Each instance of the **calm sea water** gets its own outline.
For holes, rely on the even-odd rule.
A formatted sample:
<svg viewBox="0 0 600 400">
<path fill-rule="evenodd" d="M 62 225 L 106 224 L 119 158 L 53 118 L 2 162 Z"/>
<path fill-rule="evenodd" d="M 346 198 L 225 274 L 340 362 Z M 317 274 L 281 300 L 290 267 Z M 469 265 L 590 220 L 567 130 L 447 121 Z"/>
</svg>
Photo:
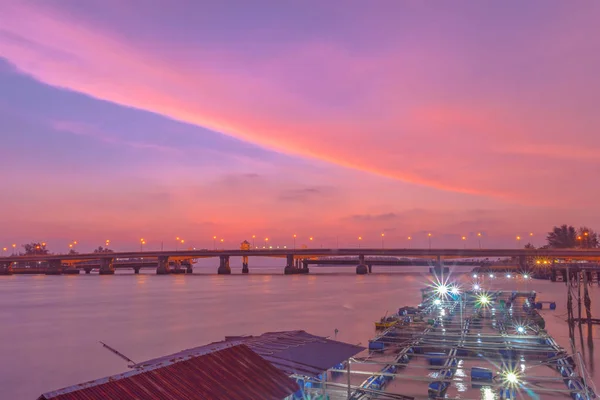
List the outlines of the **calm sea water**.
<svg viewBox="0 0 600 400">
<path fill-rule="evenodd" d="M 420 289 L 431 277 L 418 267 L 410 269 L 408 273 L 393 273 L 391 268 L 374 268 L 374 275 L 356 276 L 353 268 L 312 268 L 309 276 L 284 276 L 281 269 L 251 269 L 251 275 L 220 276 L 204 273 L 191 275 L 156 276 L 150 270 L 138 275 L 120 271 L 114 276 L 83 275 L 75 276 L 0 276 L 0 399 L 34 399 L 44 392 L 128 370 L 126 363 L 100 345 L 99 340 L 109 344 L 137 362 L 223 339 L 225 335 L 258 334 L 269 331 L 302 329 L 314 334 L 333 337 L 336 327 L 338 340 L 365 345 L 375 333 L 372 322 L 404 305 L 417 305 L 420 301 Z M 566 291 L 565 284 L 531 280 L 526 283 L 503 279 L 494 279 L 493 288 L 537 290 L 539 299 L 557 301 L 557 311 L 543 310 L 547 327 L 561 345 L 570 349 L 566 322 Z M 596 325 L 592 333 L 593 339 L 588 341 L 588 330 L 584 329 L 583 338 L 576 341 L 596 382 L 600 381 L 600 328 Z M 596 286 L 592 290 L 592 311 L 600 316 L 600 290 Z M 469 275 L 460 278 L 468 282 Z"/>
</svg>

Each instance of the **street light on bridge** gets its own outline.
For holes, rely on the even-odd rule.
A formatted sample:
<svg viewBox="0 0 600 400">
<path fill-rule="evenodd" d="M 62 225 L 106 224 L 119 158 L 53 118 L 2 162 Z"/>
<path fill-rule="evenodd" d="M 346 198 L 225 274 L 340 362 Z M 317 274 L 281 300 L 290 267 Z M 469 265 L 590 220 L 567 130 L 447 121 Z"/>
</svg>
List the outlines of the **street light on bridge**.
<svg viewBox="0 0 600 400">
<path fill-rule="evenodd" d="M 16 251 L 16 244 L 12 244 L 13 252 L 12 254 L 15 255 Z"/>
<path fill-rule="evenodd" d="M 362 247 L 361 246 L 362 236 L 359 236 L 358 239 L 358 248 Z"/>
<path fill-rule="evenodd" d="M 382 250 L 384 247 L 384 238 L 385 234 L 383 233 L 381 233 L 382 243 Z"/>
<path fill-rule="evenodd" d="M 464 243 L 464 247 L 466 250 L 466 238 L 467 240 L 466 236 L 462 236 L 462 238 L 461 238 Z"/>
<path fill-rule="evenodd" d="M 482 236 L 481 232 L 479 232 L 477 233 L 478 239 L 479 249 L 481 249 L 481 236 Z"/>
<path fill-rule="evenodd" d="M 225 239 L 221 238 L 220 241 L 223 247 L 223 251 L 224 249 L 224 244 L 223 246 L 224 240 Z"/>
<path fill-rule="evenodd" d="M 517 235 L 516 238 L 517 244 L 517 248 L 520 248 L 520 243 L 521 237 Z"/>
<path fill-rule="evenodd" d="M 295 251 L 296 248 L 296 239 L 297 235 L 295 233 L 293 236 L 293 247 Z"/>
<path fill-rule="evenodd" d="M 144 239 L 142 237 L 140 240 L 140 251 L 143 251 L 143 245 L 147 244 L 146 243 Z"/>
<path fill-rule="evenodd" d="M 429 250 L 430 249 L 431 251 L 431 238 L 432 234 L 430 233 L 428 233 Z"/>
<path fill-rule="evenodd" d="M 213 249 L 216 250 L 216 242 L 217 236 L 213 236 Z"/>
<path fill-rule="evenodd" d="M 256 235 L 252 235 L 252 247 L 254 250 L 255 246 L 255 241 Z"/>
<path fill-rule="evenodd" d="M 410 236 L 407 237 L 408 243 L 408 248 L 411 248 L 411 243 L 412 237 Z"/>
</svg>

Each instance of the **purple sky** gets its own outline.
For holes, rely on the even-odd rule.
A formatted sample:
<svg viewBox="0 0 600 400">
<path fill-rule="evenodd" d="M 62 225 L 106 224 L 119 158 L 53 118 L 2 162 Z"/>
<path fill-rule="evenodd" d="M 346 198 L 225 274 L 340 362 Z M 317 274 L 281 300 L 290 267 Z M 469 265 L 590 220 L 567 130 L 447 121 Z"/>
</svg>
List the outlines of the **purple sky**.
<svg viewBox="0 0 600 400">
<path fill-rule="evenodd" d="M 215 234 L 232 247 L 251 235 L 288 245 L 294 233 L 302 244 L 312 235 L 321 246 L 355 246 L 360 235 L 365 244 L 380 245 L 381 232 L 390 246 L 406 246 L 410 235 L 413 247 L 426 245 L 426 232 L 433 232 L 434 246 L 462 247 L 461 237 L 484 233 L 488 246 L 515 246 L 515 235 L 528 236 L 532 231 L 537 245 L 553 225 L 564 223 L 599 227 L 600 123 L 600 3 L 552 1 L 452 2 L 390 1 L 366 2 L 278 1 L 167 2 L 117 1 L 0 1 L 0 151 L 4 188 L 0 196 L 1 246 L 43 239 L 53 251 L 64 250 L 73 239 L 90 248 L 110 239 L 116 249 L 132 249 L 143 236 L 152 249 L 164 242 L 173 248 L 175 236 L 185 237 L 190 246 L 209 247 Z"/>
</svg>

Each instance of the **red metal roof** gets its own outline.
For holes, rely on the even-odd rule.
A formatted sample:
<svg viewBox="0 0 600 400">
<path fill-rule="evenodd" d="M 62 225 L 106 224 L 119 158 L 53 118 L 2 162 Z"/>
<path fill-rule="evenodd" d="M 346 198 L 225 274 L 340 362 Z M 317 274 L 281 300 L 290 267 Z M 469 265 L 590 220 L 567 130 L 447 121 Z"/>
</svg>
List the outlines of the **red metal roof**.
<svg viewBox="0 0 600 400">
<path fill-rule="evenodd" d="M 217 399 L 240 400 L 280 400 L 299 390 L 297 383 L 246 346 L 242 344 L 213 351 L 209 350 L 192 358 L 164 360 L 160 363 L 148 368 L 128 372 L 43 394 L 38 400 L 105 400 L 109 399 L 128 400 L 198 400 Z"/>
<path fill-rule="evenodd" d="M 174 354 L 143 362 L 137 365 L 138 368 L 145 368 L 162 363 L 166 360 L 175 359 L 184 359 L 195 356 L 210 349 L 226 347 L 228 345 L 236 345 L 242 343 L 246 345 L 276 367 L 288 375 L 294 374 L 313 377 L 363 351 L 364 347 L 358 346 L 313 335 L 301 330 L 296 331 L 276 332 L 270 332 L 257 336 L 226 337 L 225 341 L 186 350 Z"/>
</svg>

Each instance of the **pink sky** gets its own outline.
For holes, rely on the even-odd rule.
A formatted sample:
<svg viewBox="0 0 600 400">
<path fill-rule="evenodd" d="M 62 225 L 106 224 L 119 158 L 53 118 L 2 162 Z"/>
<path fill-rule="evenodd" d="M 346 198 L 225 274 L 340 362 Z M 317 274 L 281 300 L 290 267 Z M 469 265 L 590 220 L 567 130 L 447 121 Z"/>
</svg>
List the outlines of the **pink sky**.
<svg viewBox="0 0 600 400">
<path fill-rule="evenodd" d="M 377 246 L 384 231 L 391 245 L 406 246 L 409 235 L 419 247 L 426 243 L 426 232 L 434 233 L 437 246 L 462 246 L 461 236 L 484 232 L 490 246 L 514 246 L 516 236 L 534 232 L 539 245 L 551 226 L 564 223 L 600 227 L 598 172 L 600 71 L 600 4 L 590 1 L 573 6 L 559 1 L 477 3 L 464 1 L 437 3 L 382 1 L 373 7 L 354 0 L 340 5 L 317 2 L 165 2 L 152 8 L 118 1 L 80 1 L 15 2 L 0 0 L 0 126 L 6 139 L 1 151 L 6 177 L 0 213 L 4 228 L 0 240 L 6 244 L 42 239 L 61 251 L 75 238 L 90 248 L 110 238 L 116 248 L 132 248 L 142 236 L 154 247 L 180 236 L 198 248 L 211 246 L 213 234 L 224 238 L 233 246 L 254 234 L 288 245 L 292 234 L 319 237 L 319 244 L 355 246 L 358 236 Z"/>
</svg>

